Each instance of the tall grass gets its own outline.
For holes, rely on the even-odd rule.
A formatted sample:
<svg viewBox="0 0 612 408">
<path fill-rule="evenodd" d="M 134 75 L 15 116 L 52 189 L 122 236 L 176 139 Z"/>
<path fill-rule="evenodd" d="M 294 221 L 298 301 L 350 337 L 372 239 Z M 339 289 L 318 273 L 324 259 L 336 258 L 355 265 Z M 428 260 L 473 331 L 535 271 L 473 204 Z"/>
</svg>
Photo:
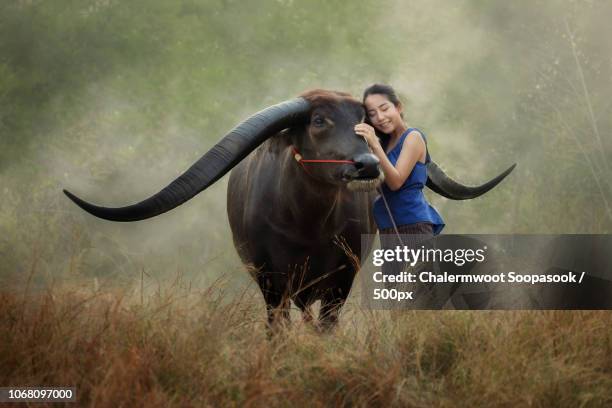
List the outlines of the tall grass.
<svg viewBox="0 0 612 408">
<path fill-rule="evenodd" d="M 354 293 L 342 314 L 340 326 L 331 334 L 321 335 L 295 316 L 293 325 L 270 340 L 266 337 L 264 305 L 255 287 L 246 288 L 242 295 L 228 299 L 226 282 L 220 281 L 202 290 L 174 281 L 143 295 L 140 283 L 129 289 L 113 288 L 92 283 L 50 286 L 43 290 L 0 292 L 0 384 L 7 386 L 48 385 L 77 387 L 78 406 L 181 406 L 441 406 L 522 406 L 545 407 L 610 406 L 612 399 L 612 313 L 603 311 L 499 312 L 442 311 L 388 312 L 361 310 Z"/>
</svg>

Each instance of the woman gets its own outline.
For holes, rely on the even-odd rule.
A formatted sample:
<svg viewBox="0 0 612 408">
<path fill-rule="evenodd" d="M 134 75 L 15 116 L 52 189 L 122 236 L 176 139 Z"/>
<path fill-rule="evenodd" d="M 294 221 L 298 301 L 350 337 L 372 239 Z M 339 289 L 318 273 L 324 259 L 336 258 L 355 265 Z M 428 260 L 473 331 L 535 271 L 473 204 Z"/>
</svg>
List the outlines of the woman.
<svg viewBox="0 0 612 408">
<path fill-rule="evenodd" d="M 422 190 L 427 180 L 427 164 L 430 160 L 424 135 L 418 129 L 409 127 L 403 120 L 403 107 L 392 87 L 375 83 L 364 91 L 363 101 L 366 111 L 366 123 L 361 123 L 355 126 L 355 132 L 364 137 L 374 153 L 379 159 L 385 178 L 381 193 L 374 203 L 374 216 L 380 232 L 382 248 L 394 248 L 398 243 L 414 248 L 418 242 L 439 234 L 445 225 L 440 215 L 426 200 Z M 377 130 L 380 134 L 382 141 L 377 137 Z M 403 242 L 399 235 L 405 236 Z"/>
</svg>

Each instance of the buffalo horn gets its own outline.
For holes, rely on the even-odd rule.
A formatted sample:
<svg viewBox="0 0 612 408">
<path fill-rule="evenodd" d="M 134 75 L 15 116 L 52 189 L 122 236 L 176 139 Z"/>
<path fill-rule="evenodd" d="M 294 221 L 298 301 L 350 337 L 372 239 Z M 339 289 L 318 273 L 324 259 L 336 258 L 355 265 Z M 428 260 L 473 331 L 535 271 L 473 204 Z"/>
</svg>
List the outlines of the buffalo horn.
<svg viewBox="0 0 612 408">
<path fill-rule="evenodd" d="M 103 207 L 91 204 L 77 197 L 68 191 L 64 190 L 65 194 L 80 207 L 93 215 L 107 220 L 123 222 L 144 220 L 166 212 L 184 203 L 211 185 L 224 175 L 269 137 L 303 119 L 310 109 L 310 104 L 306 99 L 299 97 L 269 107 L 255 114 L 239 124 L 232 130 L 185 172 L 156 194 L 138 203 L 128 206 L 115 208 Z"/>
<path fill-rule="evenodd" d="M 459 183 L 448 177 L 440 167 L 435 162 L 431 161 L 427 164 L 428 177 L 426 185 L 435 192 L 447 198 L 455 200 L 461 200 L 472 199 L 481 195 L 490 190 L 503 180 L 515 167 L 516 163 L 511 166 L 496 177 L 485 183 L 479 186 L 466 186 Z"/>
</svg>

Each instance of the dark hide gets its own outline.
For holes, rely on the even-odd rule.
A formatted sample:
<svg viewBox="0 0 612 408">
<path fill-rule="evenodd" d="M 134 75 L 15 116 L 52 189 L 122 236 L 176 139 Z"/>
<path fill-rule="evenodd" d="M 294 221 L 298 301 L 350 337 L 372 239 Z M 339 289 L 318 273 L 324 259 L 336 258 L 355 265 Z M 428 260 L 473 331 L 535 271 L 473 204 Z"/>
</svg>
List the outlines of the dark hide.
<svg viewBox="0 0 612 408">
<path fill-rule="evenodd" d="M 353 165 L 322 164 L 310 165 L 306 172 L 293 157 L 292 144 L 306 157 L 348 159 L 370 153 L 366 142 L 353 132 L 354 125 L 363 120 L 364 113 L 360 103 L 347 95 L 318 92 L 304 97 L 312 103 L 311 121 L 286 130 L 272 137 L 234 168 L 230 176 L 227 199 L 229 220 L 236 248 L 243 262 L 248 265 L 263 294 L 267 306 L 269 323 L 280 317 L 287 319 L 290 299 L 305 313 L 305 319 L 311 318 L 309 306 L 317 300 L 321 300 L 320 321 L 323 327 L 330 327 L 337 321 L 339 311 L 348 296 L 361 258 L 369 252 L 361 253 L 361 234 L 376 234 L 376 227 L 370 210 L 376 192 L 356 192 L 348 189 L 342 179 L 343 174 L 357 171 Z M 316 115 L 322 115 L 327 127 L 319 131 L 312 122 Z M 370 176 L 379 177 L 378 171 Z"/>
</svg>

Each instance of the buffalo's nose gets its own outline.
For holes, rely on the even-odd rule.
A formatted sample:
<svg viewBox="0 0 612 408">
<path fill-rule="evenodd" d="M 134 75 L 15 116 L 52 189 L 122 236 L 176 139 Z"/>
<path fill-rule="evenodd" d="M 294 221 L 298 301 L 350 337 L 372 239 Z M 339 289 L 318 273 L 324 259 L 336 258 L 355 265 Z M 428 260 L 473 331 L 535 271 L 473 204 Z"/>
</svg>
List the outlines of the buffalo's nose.
<svg viewBox="0 0 612 408">
<path fill-rule="evenodd" d="M 368 153 L 363 153 L 355 156 L 354 160 L 355 164 L 354 164 L 358 171 L 358 178 L 375 178 L 379 176 L 379 170 L 378 168 L 379 160 L 374 154 Z"/>
</svg>

